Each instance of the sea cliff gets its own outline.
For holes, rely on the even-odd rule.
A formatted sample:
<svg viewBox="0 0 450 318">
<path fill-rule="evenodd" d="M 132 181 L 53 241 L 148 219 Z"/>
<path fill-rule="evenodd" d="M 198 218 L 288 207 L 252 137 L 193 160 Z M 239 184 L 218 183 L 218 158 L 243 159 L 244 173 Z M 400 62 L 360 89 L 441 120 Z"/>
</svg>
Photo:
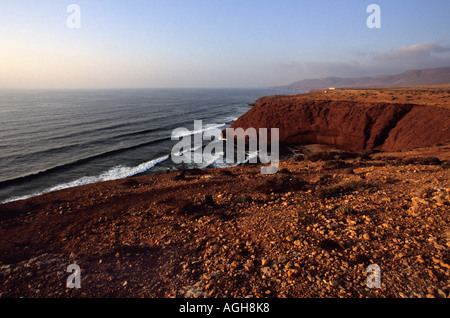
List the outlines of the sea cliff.
<svg viewBox="0 0 450 318">
<path fill-rule="evenodd" d="M 280 128 L 280 144 L 323 144 L 351 151 L 373 150 L 394 151 L 430 146 L 450 140 L 450 108 L 448 104 L 450 99 L 450 91 L 442 90 L 421 89 L 416 90 L 410 89 L 379 89 L 343 90 L 327 90 L 298 95 L 286 96 L 269 96 L 258 99 L 255 103 L 253 108 L 233 123 L 232 128 Z"/>
</svg>

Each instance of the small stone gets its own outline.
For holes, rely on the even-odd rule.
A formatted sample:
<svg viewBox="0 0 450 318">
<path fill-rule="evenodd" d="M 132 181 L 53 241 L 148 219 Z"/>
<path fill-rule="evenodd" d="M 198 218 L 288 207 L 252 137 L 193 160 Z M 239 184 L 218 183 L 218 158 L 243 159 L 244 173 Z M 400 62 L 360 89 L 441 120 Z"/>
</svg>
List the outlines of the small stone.
<svg viewBox="0 0 450 318">
<path fill-rule="evenodd" d="M 214 206 L 215 204 L 211 195 L 207 194 L 206 195 L 205 193 L 204 198 L 202 202 L 202 205 Z"/>
<path fill-rule="evenodd" d="M 236 204 L 240 204 L 251 203 L 253 201 L 251 197 L 247 195 L 244 195 L 237 197 L 234 201 L 235 206 Z"/>
<path fill-rule="evenodd" d="M 274 274 L 274 270 L 267 266 L 266 266 L 262 268 L 261 269 L 261 273 L 264 275 L 269 277 L 273 275 Z"/>
<path fill-rule="evenodd" d="M 248 262 L 244 264 L 244 266 L 245 270 L 250 271 L 252 271 L 254 266 L 254 264 L 252 260 L 248 260 L 250 261 L 246 261 Z"/>
<path fill-rule="evenodd" d="M 443 298 L 447 298 L 447 296 L 445 292 L 440 289 L 438 289 L 437 292 L 439 296 L 439 297 Z"/>
<path fill-rule="evenodd" d="M 182 171 L 178 172 L 178 173 L 174 175 L 172 179 L 176 181 L 177 180 L 184 180 L 185 178 L 185 172 L 183 171 Z"/>
<path fill-rule="evenodd" d="M 11 268 L 8 268 L 0 272 L 0 274 L 5 276 L 10 274 L 11 272 Z"/>
<path fill-rule="evenodd" d="M 427 269 L 427 272 L 430 277 L 430 278 L 435 279 L 436 278 L 433 272 L 429 269 Z"/>
<path fill-rule="evenodd" d="M 446 229 L 445 234 L 448 241 L 450 241 L 450 229 Z"/>
<path fill-rule="evenodd" d="M 288 269 L 287 276 L 288 274 L 288 278 L 292 279 L 297 277 L 298 275 L 298 270 L 294 269 L 290 269 L 289 271 Z"/>
<path fill-rule="evenodd" d="M 429 204 L 426 200 L 421 198 L 415 197 L 414 196 L 411 200 L 415 206 L 416 205 L 419 203 L 426 205 Z"/>
<path fill-rule="evenodd" d="M 262 266 L 266 266 L 270 263 L 269 262 L 267 259 L 263 258 L 261 260 L 261 264 Z"/>
</svg>

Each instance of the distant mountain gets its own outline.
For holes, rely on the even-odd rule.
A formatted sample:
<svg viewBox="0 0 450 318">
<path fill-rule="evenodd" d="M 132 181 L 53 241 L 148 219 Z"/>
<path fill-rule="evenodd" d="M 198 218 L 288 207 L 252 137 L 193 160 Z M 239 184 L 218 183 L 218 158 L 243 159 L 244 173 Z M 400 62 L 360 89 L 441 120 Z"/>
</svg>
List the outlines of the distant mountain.
<svg viewBox="0 0 450 318">
<path fill-rule="evenodd" d="M 309 91 L 311 90 L 332 87 L 340 88 L 359 87 L 397 86 L 422 85 L 429 85 L 450 84 L 450 67 L 445 67 L 443 68 L 421 69 L 410 70 L 396 75 L 384 75 L 369 77 L 350 78 L 330 77 L 319 79 L 307 79 L 284 86 L 278 88 L 297 90 Z"/>
</svg>

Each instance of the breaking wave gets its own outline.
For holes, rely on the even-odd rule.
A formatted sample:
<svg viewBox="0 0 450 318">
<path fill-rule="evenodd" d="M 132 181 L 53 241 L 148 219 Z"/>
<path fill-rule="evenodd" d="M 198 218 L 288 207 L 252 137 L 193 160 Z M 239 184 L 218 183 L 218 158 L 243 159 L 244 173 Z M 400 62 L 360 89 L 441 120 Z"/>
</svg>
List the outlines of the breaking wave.
<svg viewBox="0 0 450 318">
<path fill-rule="evenodd" d="M 103 181 L 108 181 L 122 179 L 133 176 L 146 171 L 152 168 L 159 163 L 165 161 L 170 157 L 167 155 L 140 164 L 134 167 L 130 167 L 120 166 L 114 167 L 97 176 L 87 176 L 68 182 L 57 185 L 40 192 L 28 195 L 20 196 L 11 198 L 4 201 L 1 203 L 5 203 L 29 198 L 47 193 L 65 189 L 79 186 Z"/>
</svg>

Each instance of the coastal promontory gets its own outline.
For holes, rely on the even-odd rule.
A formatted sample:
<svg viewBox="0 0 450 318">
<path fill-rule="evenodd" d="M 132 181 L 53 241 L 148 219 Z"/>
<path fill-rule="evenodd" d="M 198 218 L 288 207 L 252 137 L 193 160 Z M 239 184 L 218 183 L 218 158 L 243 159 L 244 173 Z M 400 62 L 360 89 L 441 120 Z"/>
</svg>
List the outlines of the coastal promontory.
<svg viewBox="0 0 450 318">
<path fill-rule="evenodd" d="M 279 96 L 269 96 L 258 99 L 255 103 L 253 108 L 233 123 L 232 128 L 280 128 L 280 144 L 323 144 L 351 151 L 373 150 L 394 151 L 430 146 L 450 140 L 450 88 L 446 86 L 423 87 L 419 87 L 356 89 L 325 89 L 306 94 Z"/>
</svg>

